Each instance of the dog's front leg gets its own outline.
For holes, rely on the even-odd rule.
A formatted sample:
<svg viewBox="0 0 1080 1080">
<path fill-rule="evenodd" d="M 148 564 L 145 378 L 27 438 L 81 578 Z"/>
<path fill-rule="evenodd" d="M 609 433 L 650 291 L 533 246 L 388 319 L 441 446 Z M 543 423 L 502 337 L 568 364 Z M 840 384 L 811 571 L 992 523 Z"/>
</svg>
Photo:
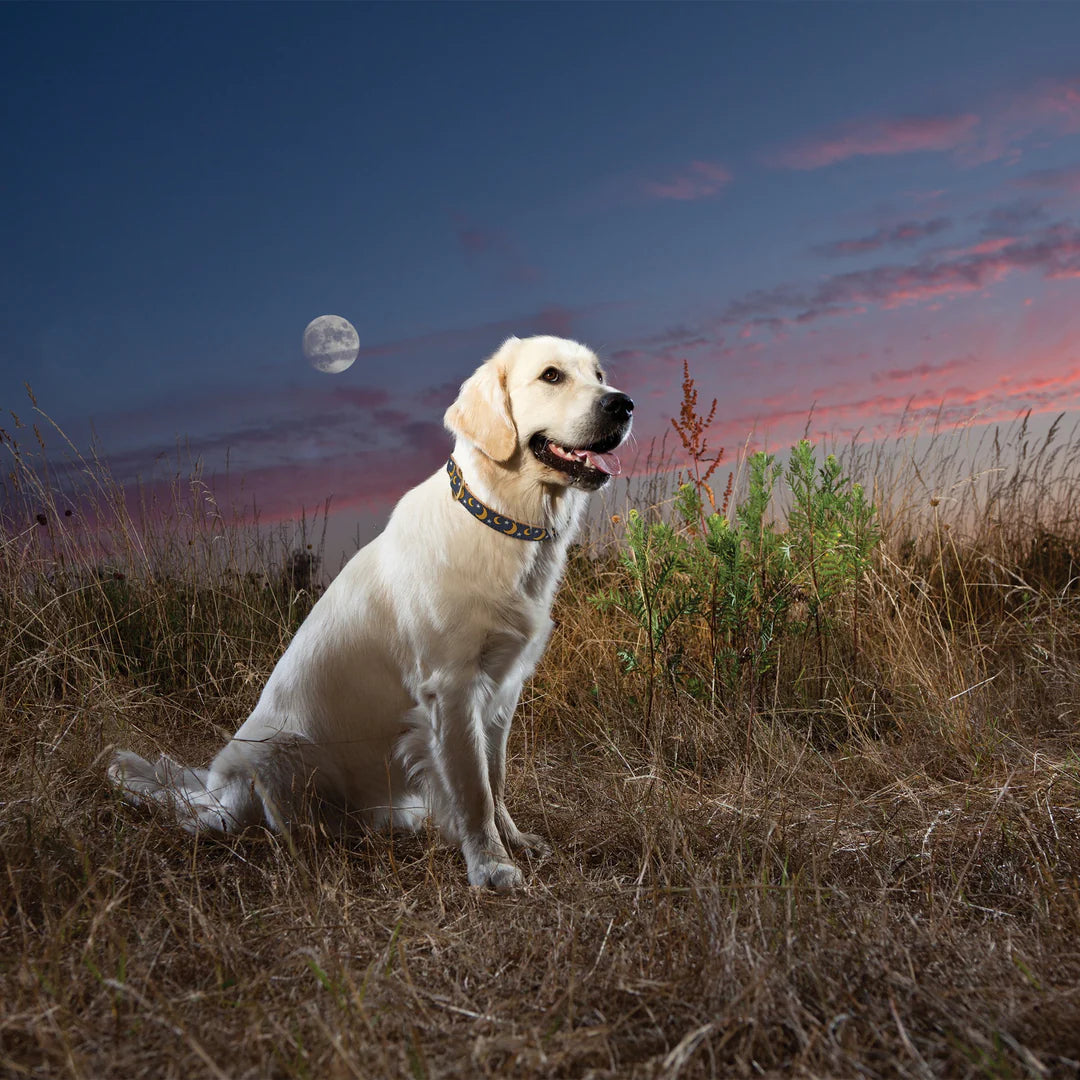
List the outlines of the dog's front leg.
<svg viewBox="0 0 1080 1080">
<path fill-rule="evenodd" d="M 515 823 L 505 803 L 506 759 L 507 743 L 513 718 L 525 679 L 531 677 L 546 647 L 554 625 L 550 618 L 544 618 L 521 653 L 514 668 L 507 676 L 495 698 L 491 721 L 486 731 L 487 752 L 489 779 L 494 800 L 496 825 L 505 844 L 513 851 L 525 850 L 538 855 L 549 855 L 552 849 L 543 838 L 535 834 L 521 832 Z"/>
<path fill-rule="evenodd" d="M 506 851 L 496 825 L 494 796 L 490 784 L 483 711 L 490 703 L 480 689 L 483 679 L 463 680 L 460 675 L 436 691 L 434 704 L 435 760 L 431 763 L 440 795 L 442 824 L 457 838 L 466 861 L 469 881 L 474 886 L 488 886 L 505 893 L 522 884 L 522 875 Z"/>
<path fill-rule="evenodd" d="M 507 740 L 510 736 L 510 716 L 500 718 L 496 730 L 488 734 L 488 776 L 491 782 L 491 792 L 495 797 L 495 823 L 504 842 L 511 851 L 527 851 L 537 855 L 551 855 L 551 844 L 535 833 L 524 833 L 515 824 L 505 801 L 505 789 L 507 785 Z"/>
<path fill-rule="evenodd" d="M 551 853 L 551 846 L 539 835 L 522 832 L 515 823 L 505 803 L 506 757 L 507 743 L 518 694 L 513 695 L 514 704 L 496 714 L 494 725 L 488 730 L 488 773 L 495 806 L 495 820 L 499 833 L 507 847 L 514 851 L 526 851 L 543 856 Z"/>
</svg>

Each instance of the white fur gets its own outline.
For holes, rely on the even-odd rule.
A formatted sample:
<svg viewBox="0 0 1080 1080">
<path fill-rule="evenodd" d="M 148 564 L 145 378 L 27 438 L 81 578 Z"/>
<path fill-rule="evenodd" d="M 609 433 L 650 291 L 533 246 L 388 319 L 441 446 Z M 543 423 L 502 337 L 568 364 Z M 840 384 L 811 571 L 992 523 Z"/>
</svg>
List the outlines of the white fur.
<svg viewBox="0 0 1080 1080">
<path fill-rule="evenodd" d="M 465 384 L 445 420 L 456 436 L 454 454 L 468 486 L 481 501 L 519 522 L 553 528 L 556 538 L 537 543 L 508 538 L 483 525 L 454 500 L 444 467 L 399 501 L 384 532 L 354 556 L 320 598 L 271 674 L 255 709 L 207 769 L 186 769 L 163 757 L 155 766 L 129 751 L 117 752 L 108 773 L 130 802 L 154 801 L 173 807 L 186 829 L 232 832 L 257 823 L 279 830 L 309 812 L 343 830 L 351 821 L 413 829 L 430 813 L 448 840 L 462 847 L 470 883 L 508 890 L 523 880 L 507 849 L 545 850 L 542 840 L 518 830 L 503 801 L 507 736 L 522 685 L 534 670 L 552 629 L 549 611 L 588 494 L 568 484 L 565 475 L 540 463 L 528 448 L 530 436 L 542 431 L 563 444 L 583 445 L 599 414 L 598 399 L 613 390 L 602 380 L 594 353 L 573 341 L 542 337 L 508 341 Z M 556 386 L 540 377 L 553 364 L 565 375 Z"/>
</svg>

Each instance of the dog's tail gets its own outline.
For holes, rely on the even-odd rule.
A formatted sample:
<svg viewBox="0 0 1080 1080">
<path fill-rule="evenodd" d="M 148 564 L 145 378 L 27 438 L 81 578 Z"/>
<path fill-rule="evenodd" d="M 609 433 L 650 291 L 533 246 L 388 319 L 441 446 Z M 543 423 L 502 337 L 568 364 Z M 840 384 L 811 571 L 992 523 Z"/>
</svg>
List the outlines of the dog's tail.
<svg viewBox="0 0 1080 1080">
<path fill-rule="evenodd" d="M 216 777 L 212 769 L 183 767 L 163 754 L 155 765 L 131 751 L 116 751 L 107 771 L 108 779 L 117 786 L 126 801 L 136 806 L 161 805 L 175 813 L 182 826 L 189 832 L 212 832 L 220 834 L 237 832 L 262 815 L 254 804 L 253 794 L 243 790 L 247 787 L 236 777 L 228 779 Z"/>
</svg>

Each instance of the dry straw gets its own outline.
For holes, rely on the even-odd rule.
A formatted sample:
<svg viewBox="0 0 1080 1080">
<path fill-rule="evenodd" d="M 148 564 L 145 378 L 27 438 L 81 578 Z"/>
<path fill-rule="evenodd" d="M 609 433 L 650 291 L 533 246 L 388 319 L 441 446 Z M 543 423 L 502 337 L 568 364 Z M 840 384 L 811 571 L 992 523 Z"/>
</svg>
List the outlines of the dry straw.
<svg viewBox="0 0 1080 1080">
<path fill-rule="evenodd" d="M 1036 439 L 1025 420 L 970 447 L 968 432 L 937 431 L 922 440 L 848 447 L 838 458 L 879 507 L 882 536 L 860 588 L 831 598 L 823 652 L 809 618 L 782 640 L 770 667 L 720 693 L 707 691 L 707 622 L 690 612 L 679 626 L 682 666 L 656 681 L 649 730 L 644 730 L 642 673 L 620 661 L 638 630 L 619 608 L 598 609 L 588 598 L 626 582 L 613 547 L 627 516 L 575 552 L 557 607 L 558 632 L 520 707 L 512 743 L 509 796 L 520 823 L 551 838 L 556 854 L 528 868 L 528 891 L 507 899 L 470 891 L 457 855 L 431 835 L 375 837 L 353 845 L 256 834 L 218 843 L 184 836 L 165 819 L 123 807 L 103 781 L 104 758 L 114 743 L 201 763 L 251 707 L 266 675 L 318 591 L 318 530 L 310 522 L 282 535 L 221 504 L 197 469 L 140 496 L 114 482 L 100 459 L 77 455 L 36 411 L 4 432 L 3 530 L 0 542 L 0 1075 L 51 1077 L 385 1077 L 1074 1076 L 1080 1067 L 1080 789 L 1078 592 L 1080 440 L 1057 425 Z M 638 511 L 679 531 L 666 474 L 658 469 Z M 729 515 L 747 489 L 737 468 Z M 59 465 L 44 452 L 47 441 L 62 447 Z"/>
</svg>

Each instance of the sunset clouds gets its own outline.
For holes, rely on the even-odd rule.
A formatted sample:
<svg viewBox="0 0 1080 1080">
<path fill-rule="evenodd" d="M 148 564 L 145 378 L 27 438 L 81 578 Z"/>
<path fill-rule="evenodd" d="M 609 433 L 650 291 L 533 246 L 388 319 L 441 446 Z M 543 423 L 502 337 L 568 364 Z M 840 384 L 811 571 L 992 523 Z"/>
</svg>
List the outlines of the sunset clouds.
<svg viewBox="0 0 1080 1080">
<path fill-rule="evenodd" d="M 1072 166 L 1034 171 L 1014 181 L 1020 187 L 1062 192 L 1071 195 L 1080 195 L 1080 164 Z"/>
<path fill-rule="evenodd" d="M 778 165 L 799 170 L 816 170 L 859 156 L 890 156 L 920 152 L 953 150 L 969 142 L 981 119 L 971 112 L 958 115 L 921 117 L 916 116 L 876 118 L 851 121 L 834 131 L 812 136 L 776 154 L 775 161 Z"/>
<path fill-rule="evenodd" d="M 813 285 L 784 285 L 753 292 L 729 304 L 722 316 L 722 322 L 779 326 L 791 320 L 806 322 L 815 317 L 846 314 L 869 305 L 889 308 L 909 303 L 953 297 L 983 290 L 1018 272 L 1033 271 L 1047 280 L 1080 277 L 1080 226 L 1062 222 L 1037 231 L 1024 239 L 1004 238 L 942 253 L 932 253 L 909 263 L 893 263 L 832 275 Z"/>
<path fill-rule="evenodd" d="M 4 132 L 10 159 L 0 280 L 0 407 L 24 411 L 24 380 L 80 448 L 95 440 L 121 482 L 166 491 L 189 462 L 221 497 L 255 501 L 270 519 L 321 506 L 330 495 L 343 533 L 382 519 L 403 489 L 440 466 L 451 442 L 440 421 L 462 380 L 510 334 L 554 333 L 590 343 L 636 402 L 635 437 L 643 459 L 677 413 L 684 360 L 705 402 L 717 398 L 716 444 L 777 447 L 801 435 L 878 435 L 904 424 L 999 421 L 1021 410 L 1080 409 L 1080 6 L 1074 5 L 269 5 L 171 9 L 169 33 L 139 5 L 0 8 L 0 58 L 22 94 Z M 357 363 L 337 377 L 312 372 L 298 351 L 304 325 L 327 311 L 350 319 L 362 339 Z"/>
<path fill-rule="evenodd" d="M 803 340 L 801 352 L 769 360 L 734 346 L 730 350 L 736 362 L 751 363 L 755 355 L 761 365 L 758 377 L 728 382 L 714 430 L 715 439 L 730 450 L 745 446 L 781 448 L 807 433 L 812 437 L 849 437 L 860 431 L 865 438 L 880 438 L 938 423 L 951 424 L 976 420 L 985 424 L 1010 420 L 1021 412 L 1053 413 L 1080 408 L 1080 350 L 1074 345 L 1046 345 L 1035 340 L 1014 354 L 991 343 L 978 352 L 893 367 L 875 368 L 889 350 L 878 346 L 859 356 L 823 357 L 814 341 Z M 696 372 L 705 370 L 699 356 Z"/>
<path fill-rule="evenodd" d="M 496 272 L 506 275 L 518 282 L 533 282 L 539 278 L 539 270 L 528 263 L 513 240 L 502 230 L 483 227 L 467 219 L 464 215 L 455 214 L 454 219 L 458 243 L 471 262 L 478 264 L 486 263 Z"/>
<path fill-rule="evenodd" d="M 950 219 L 943 217 L 922 221 L 908 221 L 880 228 L 871 234 L 859 237 L 832 241 L 814 248 L 815 253 L 830 257 L 861 255 L 891 247 L 907 247 L 947 230 L 952 224 Z"/>
<path fill-rule="evenodd" d="M 1055 137 L 1080 133 L 1080 77 L 1055 80 L 1041 80 L 1016 93 L 993 95 L 979 111 L 934 115 L 905 115 L 853 118 L 829 130 L 813 133 L 774 153 L 770 160 L 777 166 L 799 170 L 817 170 L 859 157 L 889 157 L 915 153 L 950 152 L 964 165 L 982 164 L 1011 155 L 1018 160 L 1021 145 L 1034 136 Z"/>
<path fill-rule="evenodd" d="M 709 198 L 721 192 L 734 179 L 730 169 L 720 163 L 704 161 L 692 161 L 680 171 L 672 174 L 663 181 L 648 182 L 644 186 L 644 193 L 652 198 L 665 200 L 688 201 Z"/>
</svg>

